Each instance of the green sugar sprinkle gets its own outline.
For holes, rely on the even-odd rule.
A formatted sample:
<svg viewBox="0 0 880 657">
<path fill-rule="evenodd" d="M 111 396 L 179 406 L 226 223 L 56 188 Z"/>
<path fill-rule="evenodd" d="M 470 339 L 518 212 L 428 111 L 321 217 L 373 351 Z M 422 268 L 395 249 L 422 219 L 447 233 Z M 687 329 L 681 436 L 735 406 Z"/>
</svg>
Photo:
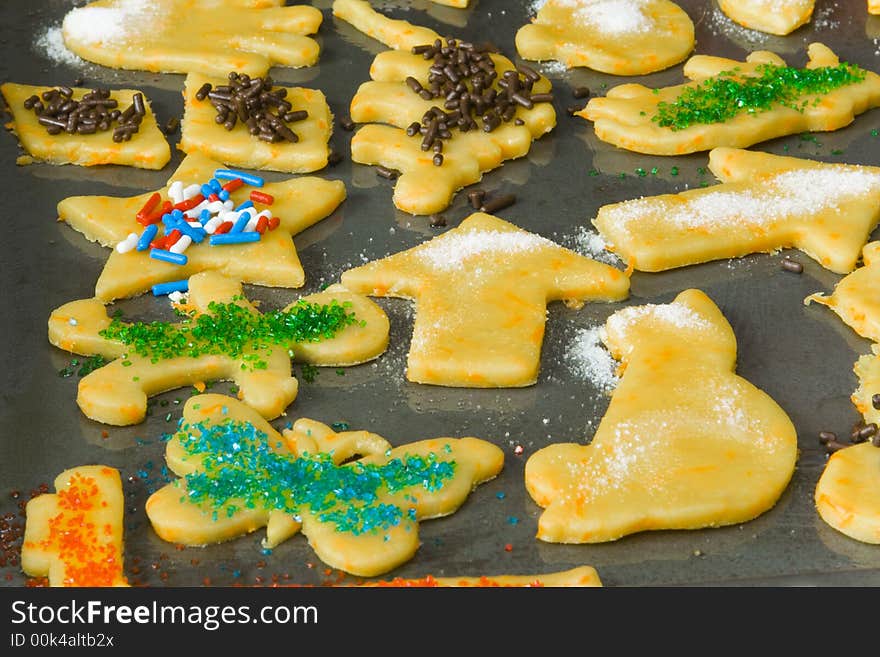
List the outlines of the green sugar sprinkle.
<svg viewBox="0 0 880 657">
<path fill-rule="evenodd" d="M 274 451 L 266 434 L 249 423 L 229 419 L 219 424 L 200 423 L 183 426 L 176 436 L 187 455 L 202 457 L 202 469 L 185 476 L 187 500 L 213 508 L 213 517 L 232 517 L 240 508 L 276 510 L 297 516 L 307 509 L 318 521 L 333 523 L 337 531 L 358 535 L 387 529 L 399 525 L 405 514 L 415 520 L 415 508 L 405 509 L 379 500 L 382 492 L 398 493 L 409 489 L 436 492 L 455 476 L 456 462 L 439 460 L 436 454 L 409 455 L 380 464 L 353 463 L 345 466 L 336 465 L 329 454 L 305 454 L 299 457 Z"/>
<path fill-rule="evenodd" d="M 350 302 L 338 303 L 335 299 L 327 304 L 311 303 L 301 299 L 291 309 L 259 314 L 234 303 L 210 302 L 207 314 L 189 315 L 178 324 L 161 321 L 124 323 L 115 315 L 108 327 L 100 331 L 100 336 L 129 345 L 137 355 L 150 358 L 152 362 L 184 356 L 223 355 L 247 361 L 253 369 L 265 369 L 267 365 L 256 352 L 277 345 L 289 346 L 294 343 L 315 342 L 334 337 L 343 328 L 357 322 L 354 312 L 349 312 Z M 243 362 L 242 369 L 248 368 Z"/>
<path fill-rule="evenodd" d="M 66 378 L 71 376 L 75 373 L 82 377 L 103 366 L 109 362 L 106 358 L 100 355 L 94 355 L 81 360 L 76 358 L 72 359 L 69 364 L 58 372 L 59 376 Z"/>
<path fill-rule="evenodd" d="M 757 75 L 752 77 L 736 77 L 739 69 L 723 72 L 696 85 L 687 88 L 672 102 L 661 101 L 657 106 L 657 114 L 651 119 L 661 127 L 669 127 L 674 131 L 686 129 L 692 125 L 722 123 L 742 113 L 755 114 L 769 110 L 776 106 L 784 106 L 802 112 L 809 102 L 805 97 L 823 95 L 841 87 L 860 82 L 865 79 L 866 72 L 857 66 L 842 62 L 838 66 L 803 69 L 767 64 L 756 66 Z M 812 104 L 818 104 L 819 99 L 815 98 Z"/>
</svg>

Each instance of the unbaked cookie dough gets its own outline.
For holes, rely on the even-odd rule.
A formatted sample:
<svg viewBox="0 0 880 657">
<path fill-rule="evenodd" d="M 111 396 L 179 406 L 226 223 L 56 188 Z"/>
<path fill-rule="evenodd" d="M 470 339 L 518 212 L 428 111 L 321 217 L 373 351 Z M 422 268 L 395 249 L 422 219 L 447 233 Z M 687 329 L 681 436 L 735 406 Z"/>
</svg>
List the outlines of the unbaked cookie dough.
<svg viewBox="0 0 880 657">
<path fill-rule="evenodd" d="M 145 114 L 136 133 L 127 141 L 113 141 L 113 129 L 92 134 L 70 134 L 64 131 L 52 136 L 40 122 L 34 111 L 24 107 L 25 100 L 34 95 L 39 96 L 55 88 L 12 83 L 3 83 L 0 88 L 14 120 L 6 126 L 15 133 L 31 158 L 55 164 L 73 164 L 83 166 L 114 164 L 130 166 L 146 169 L 162 169 L 171 158 L 170 147 L 159 129 L 148 100 L 144 97 Z M 132 98 L 140 91 L 123 89 L 110 91 L 110 99 L 117 101 L 119 109 L 123 110 L 132 105 Z M 83 88 L 72 88 L 72 98 L 77 101 L 92 90 Z"/>
<path fill-rule="evenodd" d="M 805 69 L 792 69 L 776 54 L 765 51 L 752 52 L 744 62 L 706 55 L 692 56 L 684 66 L 684 76 L 692 81 L 681 85 L 652 89 L 636 83 L 612 87 L 605 97 L 594 97 L 576 115 L 593 122 L 596 135 L 603 141 L 631 151 L 657 155 L 680 155 L 725 146 L 742 148 L 777 137 L 804 132 L 833 131 L 850 124 L 856 115 L 880 105 L 880 75 L 843 63 L 828 47 L 814 42 L 808 48 L 809 61 Z M 728 87 L 733 81 L 751 87 L 748 95 L 754 102 L 744 106 L 737 103 L 738 94 L 728 93 L 725 101 L 719 100 L 717 87 Z M 758 84 L 749 81 L 763 77 L 767 82 Z M 809 73 L 814 69 L 824 69 L 816 73 Z"/>
<path fill-rule="evenodd" d="M 207 75 L 223 76 L 232 70 L 255 76 L 265 75 L 272 65 L 300 67 L 315 65 L 319 55 L 319 44 L 307 35 L 317 33 L 322 21 L 322 12 L 316 8 L 303 5 L 284 7 L 282 2 L 268 2 L 260 0 L 99 0 L 82 7 L 73 9 L 63 18 L 62 33 L 65 45 L 83 59 L 113 68 L 175 73 L 197 72 Z"/>
<path fill-rule="evenodd" d="M 506 575 L 471 577 L 439 577 L 427 576 L 419 579 L 395 578 L 391 580 L 364 583 L 359 586 L 372 587 L 431 588 L 438 587 L 591 587 L 601 587 L 602 583 L 596 570 L 589 566 L 581 566 L 570 570 L 538 575 Z"/>
<path fill-rule="evenodd" d="M 199 153 L 225 164 L 250 169 L 279 171 L 290 173 L 308 173 L 324 168 L 327 164 L 330 151 L 328 144 L 332 133 L 333 117 L 324 95 L 320 90 L 301 87 L 272 87 L 285 90 L 284 100 L 292 105 L 292 112 L 307 112 L 307 118 L 293 122 L 287 126 L 299 139 L 295 142 L 284 140 L 273 143 L 262 140 L 256 135 L 250 133 L 247 125 L 238 120 L 231 131 L 216 122 L 217 112 L 208 96 L 201 101 L 196 96 L 206 83 L 215 87 L 228 85 L 228 79 L 211 78 L 198 74 L 189 74 L 186 79 L 184 89 L 184 113 L 180 149 L 188 153 Z"/>
<path fill-rule="evenodd" d="M 240 326 L 243 333 L 249 327 L 234 319 L 241 312 L 257 315 L 257 309 L 243 298 L 241 284 L 214 272 L 203 272 L 190 278 L 187 310 L 194 313 L 186 327 L 200 326 L 202 314 L 216 319 L 214 334 L 200 328 L 203 335 L 233 335 L 197 340 L 194 332 L 181 333 L 173 324 L 163 331 L 166 336 L 179 334 L 179 343 L 195 345 L 174 347 L 169 336 L 161 340 L 142 323 L 138 332 L 125 324 L 113 323 L 100 298 L 71 301 L 52 312 L 48 324 L 49 342 L 71 353 L 89 356 L 100 355 L 112 361 L 81 378 L 76 401 L 85 415 L 94 421 L 120 426 L 143 422 L 149 397 L 175 388 L 216 380 L 233 380 L 239 389 L 239 398 L 267 419 L 278 417 L 297 396 L 298 382 L 291 374 L 290 359 L 319 366 L 348 366 L 372 360 L 385 351 L 388 343 L 389 321 L 383 310 L 364 296 L 351 293 L 339 284 L 288 305 L 276 320 L 289 327 L 300 321 L 305 335 L 309 318 L 317 317 L 325 307 L 339 305 L 343 311 L 325 312 L 323 322 L 314 326 L 327 326 L 323 334 L 307 339 L 284 338 L 281 342 L 257 330 L 253 339 L 234 340 Z M 353 321 L 342 317 L 353 315 Z M 278 328 L 272 332 L 281 336 Z"/>
<path fill-rule="evenodd" d="M 106 587 L 129 586 L 123 571 L 123 522 L 124 500 L 120 475 L 116 469 L 101 465 L 89 465 L 71 468 L 59 474 L 54 483 L 56 493 L 40 495 L 30 500 L 26 507 L 26 523 L 21 555 L 22 570 L 28 575 L 35 577 L 48 577 L 49 585 L 55 587 Z"/>
<path fill-rule="evenodd" d="M 391 19 L 378 12 L 365 0 L 334 0 L 332 8 L 334 16 L 349 23 L 361 32 L 393 49 L 401 50 L 408 50 L 413 47 L 432 42 L 436 39 L 441 38 L 439 34 L 429 28 L 411 24 L 407 21 L 398 19 Z"/>
<path fill-rule="evenodd" d="M 488 214 L 476 213 L 463 220 L 458 227 L 413 248 L 342 273 L 341 281 L 348 289 L 365 294 L 413 299 L 416 303 L 416 314 L 405 374 L 409 381 L 446 386 L 469 387 L 518 387 L 531 385 L 537 381 L 548 301 L 618 301 L 628 296 L 629 279 L 623 272 L 563 248 L 553 242 Z"/>
<path fill-rule="evenodd" d="M 757 252 L 772 252 L 785 247 L 796 247 L 833 272 L 848 273 L 855 267 L 860 251 L 880 218 L 880 168 L 855 165 L 833 164 L 731 148 L 715 148 L 709 154 L 709 167 L 722 184 L 681 192 L 631 200 L 602 206 L 593 222 L 610 249 L 637 270 L 654 272 L 724 258 L 733 258 Z"/>
<path fill-rule="evenodd" d="M 491 443 L 475 438 L 438 438 L 409 443 L 393 448 L 383 437 L 364 431 L 335 431 L 314 420 L 300 419 L 280 435 L 259 414 L 236 400 L 219 395 L 199 395 L 186 401 L 181 428 L 168 444 L 165 457 L 171 470 L 182 478 L 151 495 L 146 504 L 146 511 L 156 533 L 164 540 L 196 547 L 232 539 L 266 526 L 265 546 L 271 548 L 301 531 L 320 559 L 330 567 L 364 577 L 378 576 L 413 558 L 419 546 L 419 522 L 455 513 L 476 486 L 497 476 L 503 467 L 503 452 Z"/>
<path fill-rule="evenodd" d="M 591 444 L 555 444 L 537 451 L 526 463 L 525 482 L 530 496 L 545 510 L 539 520 L 537 537 L 544 541 L 560 543 L 593 543 L 611 541 L 636 532 L 661 529 L 693 529 L 747 522 L 774 506 L 793 474 L 797 455 L 797 432 L 787 415 L 769 396 L 735 373 L 736 339 L 730 326 L 718 308 L 703 292 L 694 289 L 680 293 L 672 304 L 628 307 L 613 314 L 605 324 L 605 341 L 612 355 L 622 361 L 623 374 Z"/>
<path fill-rule="evenodd" d="M 869 442 L 838 450 L 830 456 L 816 487 L 814 498 L 818 513 L 827 524 L 853 539 L 872 544 L 880 544 L 880 483 L 877 476 L 880 471 L 880 449 Z"/>
<path fill-rule="evenodd" d="M 343 181 L 308 177 L 301 177 L 275 183 L 267 183 L 258 190 L 273 197 L 271 211 L 280 221 L 277 229 L 268 232 L 257 242 L 212 247 L 208 239 L 191 245 L 186 251 L 187 263 L 180 265 L 151 258 L 149 250 L 121 253 L 113 250 L 96 284 L 95 296 L 105 302 L 141 294 L 156 284 L 180 280 L 202 271 L 214 270 L 244 283 L 280 287 L 297 288 L 305 284 L 305 276 L 292 237 L 331 214 L 345 200 L 346 192 Z M 106 246 L 116 246 L 132 233 L 141 233 L 145 228 L 134 219 L 154 193 L 160 194 L 163 201 L 169 200 L 169 190 L 174 182 L 182 182 L 184 186 L 207 182 L 223 165 L 200 154 L 192 154 L 187 156 L 170 178 L 165 188 L 132 197 L 82 196 L 65 198 L 58 205 L 59 218 L 91 240 Z M 236 206 L 247 200 L 253 188 L 244 186 L 232 192 L 230 197 Z"/>
<path fill-rule="evenodd" d="M 669 0 L 548 0 L 540 8 L 532 24 L 522 27 L 516 34 L 516 47 L 520 56 L 529 60 L 559 60 L 568 68 L 585 67 L 615 75 L 640 75 L 662 70 L 680 62 L 690 53 L 694 45 L 694 25 L 685 11 Z"/>
<path fill-rule="evenodd" d="M 718 0 L 720 9 L 730 18 L 737 23 L 747 28 L 771 34 L 783 36 L 789 34 L 810 20 L 814 8 L 815 0 Z"/>
</svg>

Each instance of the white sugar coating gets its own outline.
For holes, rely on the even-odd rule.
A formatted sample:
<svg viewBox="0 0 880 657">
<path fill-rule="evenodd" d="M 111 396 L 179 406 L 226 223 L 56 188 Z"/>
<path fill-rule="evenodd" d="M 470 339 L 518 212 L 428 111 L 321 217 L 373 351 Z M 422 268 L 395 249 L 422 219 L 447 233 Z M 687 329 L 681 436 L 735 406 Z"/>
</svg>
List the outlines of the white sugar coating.
<svg viewBox="0 0 880 657">
<path fill-rule="evenodd" d="M 651 0 L 551 0 L 553 6 L 561 8 L 574 9 L 572 16 L 576 22 L 605 34 L 618 35 L 648 32 L 654 28 L 654 22 L 644 11 L 645 6 L 649 4 Z M 532 11 L 537 12 L 546 4 L 548 0 L 535 0 L 530 7 Z"/>
<path fill-rule="evenodd" d="M 669 304 L 649 304 L 625 308 L 616 312 L 608 318 L 606 325 L 608 331 L 619 333 L 624 331 L 636 322 L 649 316 L 656 321 L 680 329 L 694 328 L 704 330 L 713 326 L 704 318 L 686 305 L 675 303 Z"/>
<path fill-rule="evenodd" d="M 622 263 L 621 259 L 607 249 L 607 244 L 601 235 L 581 225 L 574 236 L 575 248 L 577 252 L 600 262 L 613 265 L 617 265 Z"/>
<path fill-rule="evenodd" d="M 796 216 L 809 216 L 825 210 L 839 211 L 841 203 L 854 197 L 880 192 L 880 175 L 866 169 L 850 166 L 828 167 L 787 171 L 768 178 L 760 189 L 730 191 L 719 185 L 719 190 L 693 196 L 683 203 L 669 203 L 664 197 L 645 197 L 609 206 L 604 214 L 605 219 L 614 222 L 627 231 L 649 217 L 660 217 L 664 225 L 682 229 L 723 229 L 745 224 L 768 227 L 776 222 L 790 219 Z"/>
<path fill-rule="evenodd" d="M 422 260 L 436 269 L 443 270 L 461 268 L 467 261 L 479 256 L 494 254 L 513 255 L 548 247 L 561 248 L 551 241 L 537 235 L 521 231 L 504 231 L 488 230 L 457 233 L 452 233 L 430 241 L 418 248 L 417 253 Z"/>
<path fill-rule="evenodd" d="M 619 379 L 616 373 L 617 369 L 617 363 L 603 344 L 602 337 L 602 327 L 580 328 L 565 353 L 565 363 L 574 374 L 580 378 L 589 381 L 597 388 L 605 392 L 610 392 L 617 386 Z"/>
<path fill-rule="evenodd" d="M 37 51 L 49 58 L 53 62 L 59 64 L 64 64 L 72 66 L 81 66 L 86 63 L 66 47 L 63 40 L 62 31 L 60 26 L 53 26 L 48 28 L 38 36 L 34 43 Z"/>
<path fill-rule="evenodd" d="M 70 37 L 86 43 L 116 43 L 123 42 L 134 34 L 150 29 L 151 20 L 160 14 L 161 7 L 157 7 L 149 0 L 119 0 L 115 5 L 108 7 L 98 7 L 88 6 L 74 9 L 65 16 L 63 23 L 63 31 Z"/>
</svg>

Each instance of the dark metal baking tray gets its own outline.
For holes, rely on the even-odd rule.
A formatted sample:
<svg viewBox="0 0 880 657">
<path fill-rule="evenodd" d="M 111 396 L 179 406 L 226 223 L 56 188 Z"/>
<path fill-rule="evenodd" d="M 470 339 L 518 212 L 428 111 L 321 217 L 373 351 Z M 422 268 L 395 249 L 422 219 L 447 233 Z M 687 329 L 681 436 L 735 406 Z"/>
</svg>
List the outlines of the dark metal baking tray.
<svg viewBox="0 0 880 657">
<path fill-rule="evenodd" d="M 505 468 L 497 479 L 478 488 L 456 515 L 421 524 L 422 545 L 415 558 L 387 576 L 537 574 L 585 564 L 596 566 L 605 585 L 880 585 L 880 548 L 852 540 L 826 525 L 814 510 L 813 491 L 826 459 L 815 437 L 823 429 L 845 431 L 859 418 L 848 398 L 856 384 L 851 366 L 870 346 L 823 307 L 802 305 L 808 293 L 830 290 L 839 278 L 797 252 L 792 255 L 806 266 L 801 276 L 780 269 L 780 255 L 757 255 L 656 274 L 634 274 L 631 297 L 622 304 L 589 304 L 577 311 L 551 304 L 538 384 L 524 389 L 481 390 L 449 389 L 408 383 L 403 373 L 413 314 L 407 301 L 381 300 L 392 320 L 390 351 L 376 362 L 349 369 L 340 377 L 331 368 L 300 388 L 300 395 L 277 425 L 301 416 L 373 430 L 396 444 L 439 435 L 474 435 L 495 442 L 505 450 Z M 647 532 L 600 545 L 552 545 L 534 539 L 539 509 L 524 491 L 523 470 L 527 456 L 551 442 L 589 440 L 609 400 L 565 365 L 565 350 L 579 327 L 597 325 L 622 305 L 666 302 L 688 287 L 700 287 L 716 301 L 732 325 L 739 343 L 738 373 L 769 393 L 789 413 L 799 432 L 800 455 L 792 482 L 774 509 L 748 523 L 718 529 Z M 56 220 L 55 204 L 66 196 L 82 194 L 130 195 L 161 186 L 183 156 L 178 150 L 162 172 L 143 171 L 124 167 L 15 166 L 18 147 L 13 134 L 0 135 L 0 176 L 4 187 L 2 258 L 3 357 L 0 408 L 0 512 L 16 512 L 12 489 L 26 493 L 71 466 L 99 462 L 122 470 L 126 497 L 126 568 L 133 582 L 153 586 L 225 585 L 279 581 L 313 585 L 331 578 L 301 535 L 261 555 L 261 532 L 215 547 L 179 550 L 155 537 L 142 509 L 150 490 L 161 482 L 163 434 L 172 430 L 191 389 L 161 395 L 145 423 L 129 428 L 104 427 L 83 417 L 75 403 L 77 378 L 57 375 L 70 358 L 47 343 L 46 322 L 51 310 L 68 301 L 91 296 L 107 252 Z M 623 152 L 596 140 L 587 121 L 567 115 L 574 86 L 586 85 L 596 94 L 625 80 L 581 69 L 567 72 L 551 65 L 542 67 L 554 83 L 559 127 L 535 144 L 530 155 L 485 175 L 481 188 L 517 194 L 518 203 L 498 214 L 524 228 L 569 245 L 604 203 L 712 183 L 705 153 L 669 159 Z M 295 239 L 307 274 L 306 293 L 335 280 L 347 268 L 413 246 L 444 230 L 393 209 L 390 183 L 349 158 L 350 133 L 337 128 L 331 143 L 345 161 L 317 175 L 345 180 L 349 197 L 336 213 Z M 161 121 L 182 114 L 182 76 L 111 70 L 90 64 L 72 66 L 50 60 L 34 40 L 74 5 L 68 0 L 7 0 L 0 5 L 0 80 L 49 85 L 68 84 L 81 75 L 92 85 L 140 88 L 147 93 Z M 742 58 L 749 50 L 765 48 L 801 66 L 810 41 L 824 41 L 844 59 L 877 70 L 880 18 L 868 17 L 864 0 L 818 1 L 813 22 L 785 38 L 744 31 L 723 17 L 713 1 L 681 0 L 696 26 L 696 52 Z M 326 15 L 318 36 L 323 50 L 318 67 L 300 70 L 272 69 L 278 82 L 322 88 L 337 118 L 346 115 L 349 101 L 382 47 L 331 16 L 329 0 L 314 2 Z M 472 0 L 469 10 L 457 10 L 417 0 L 373 3 L 390 14 L 472 41 L 489 37 L 508 55 L 514 55 L 514 32 L 529 19 L 527 0 Z M 845 129 L 809 140 L 794 136 L 761 144 L 755 148 L 824 160 L 880 165 L 879 140 L 870 132 L 880 125 L 880 113 L 873 109 Z M 130 316 L 171 318 L 167 303 L 149 295 L 120 304 Z M 248 286 L 247 294 L 274 307 L 287 303 L 300 292 Z M 656 86 L 681 82 L 681 65 L 633 80 Z M 452 228 L 471 212 L 464 193 L 443 213 Z M 21 587 L 27 580 L 16 565 L 0 570 L 2 584 Z"/>
</svg>

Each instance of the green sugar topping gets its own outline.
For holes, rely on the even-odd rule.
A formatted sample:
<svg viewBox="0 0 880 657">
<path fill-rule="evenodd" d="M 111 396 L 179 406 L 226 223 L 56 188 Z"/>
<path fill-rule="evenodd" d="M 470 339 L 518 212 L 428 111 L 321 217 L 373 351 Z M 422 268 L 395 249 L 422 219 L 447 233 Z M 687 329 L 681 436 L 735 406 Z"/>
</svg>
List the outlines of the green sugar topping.
<svg viewBox="0 0 880 657">
<path fill-rule="evenodd" d="M 222 513 L 231 518 L 240 508 L 276 510 L 298 516 L 306 509 L 320 522 L 333 523 L 336 530 L 357 535 L 387 530 L 400 524 L 405 516 L 415 521 L 416 510 L 381 501 L 381 492 L 396 493 L 406 491 L 405 500 L 418 501 L 414 496 L 419 490 L 437 492 L 455 475 L 456 461 L 438 459 L 436 454 L 408 455 L 379 464 L 352 463 L 344 466 L 335 464 L 330 454 L 304 454 L 298 457 L 276 451 L 270 443 L 268 436 L 249 423 L 230 419 L 218 424 L 201 423 L 183 426 L 176 436 L 187 455 L 202 457 L 200 470 L 185 476 L 186 500 L 212 508 L 214 520 Z"/>
<path fill-rule="evenodd" d="M 660 101 L 657 106 L 657 114 L 651 119 L 661 127 L 668 127 L 674 131 L 685 129 L 693 125 L 721 123 L 742 113 L 755 114 L 769 110 L 776 106 L 784 106 L 801 112 L 811 103 L 818 104 L 820 96 L 842 87 L 864 81 L 866 73 L 862 68 L 846 63 L 835 66 L 803 69 L 767 64 L 756 66 L 757 76 L 737 77 L 739 69 L 723 72 L 716 76 L 684 89 L 673 102 Z"/>
<path fill-rule="evenodd" d="M 357 322 L 353 312 L 349 312 L 350 302 L 339 303 L 335 299 L 326 304 L 311 303 L 301 299 L 289 309 L 260 314 L 234 303 L 209 302 L 208 313 L 188 316 L 178 323 L 156 321 L 147 323 L 139 322 L 125 323 L 115 316 L 108 327 L 100 331 L 100 335 L 111 340 L 116 340 L 133 349 L 134 353 L 154 361 L 185 356 L 223 355 L 248 361 L 254 369 L 265 369 L 267 363 L 260 359 L 259 352 L 277 344 L 286 348 L 295 343 L 316 342 L 334 337 L 340 330 Z"/>
</svg>

